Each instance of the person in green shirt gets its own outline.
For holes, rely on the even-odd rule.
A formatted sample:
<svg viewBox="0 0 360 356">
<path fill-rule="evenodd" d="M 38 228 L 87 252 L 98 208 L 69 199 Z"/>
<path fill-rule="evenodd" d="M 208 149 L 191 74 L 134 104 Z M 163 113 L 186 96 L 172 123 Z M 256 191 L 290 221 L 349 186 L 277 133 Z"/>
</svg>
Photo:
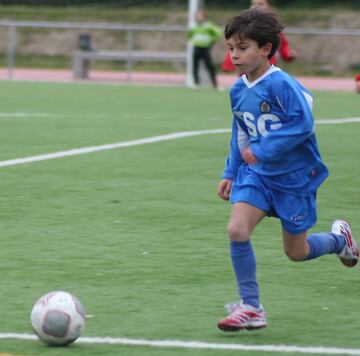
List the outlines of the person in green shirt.
<svg viewBox="0 0 360 356">
<path fill-rule="evenodd" d="M 214 24 L 208 21 L 205 11 L 203 9 L 199 9 L 196 14 L 195 19 L 195 25 L 190 28 L 188 32 L 188 37 L 193 47 L 193 76 L 196 87 L 200 84 L 199 75 L 199 66 L 201 61 L 203 61 L 210 76 L 213 87 L 217 89 L 218 87 L 215 68 L 211 54 L 211 49 L 215 42 L 221 38 L 222 32 L 220 28 Z"/>
</svg>

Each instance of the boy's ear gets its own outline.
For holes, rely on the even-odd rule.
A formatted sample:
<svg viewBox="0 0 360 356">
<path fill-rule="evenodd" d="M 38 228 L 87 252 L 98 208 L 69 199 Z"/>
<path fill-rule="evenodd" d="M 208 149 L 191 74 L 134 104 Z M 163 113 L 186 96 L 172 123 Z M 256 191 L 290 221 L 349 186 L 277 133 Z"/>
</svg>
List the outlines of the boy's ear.
<svg viewBox="0 0 360 356">
<path fill-rule="evenodd" d="M 262 51 L 264 55 L 265 56 L 269 56 L 270 52 L 271 54 L 272 48 L 272 44 L 270 43 L 265 44 L 262 48 Z"/>
</svg>

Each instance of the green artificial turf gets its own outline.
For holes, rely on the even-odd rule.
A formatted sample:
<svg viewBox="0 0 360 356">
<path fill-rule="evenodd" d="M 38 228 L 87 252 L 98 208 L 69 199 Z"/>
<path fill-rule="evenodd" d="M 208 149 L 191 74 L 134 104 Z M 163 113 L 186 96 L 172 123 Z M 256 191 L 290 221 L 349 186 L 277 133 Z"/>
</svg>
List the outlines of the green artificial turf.
<svg viewBox="0 0 360 356">
<path fill-rule="evenodd" d="M 228 255 L 228 239 L 225 231 L 231 207 L 217 197 L 217 186 L 228 149 L 229 133 L 196 136 L 0 168 L 1 181 L 0 210 L 1 332 L 31 333 L 29 318 L 32 305 L 41 295 L 53 290 L 66 290 L 77 296 L 92 317 L 87 320 L 84 337 L 124 337 L 132 339 L 200 341 L 211 343 L 233 343 L 255 345 L 286 345 L 360 348 L 359 337 L 360 286 L 358 269 L 345 269 L 333 255 L 305 263 L 294 263 L 287 260 L 282 250 L 279 220 L 267 218 L 257 229 L 253 237 L 263 304 L 267 312 L 269 324 L 263 331 L 226 334 L 216 329 L 216 321 L 226 315 L 222 305 L 237 298 L 235 283 Z M 78 148 L 126 141 L 184 131 L 230 128 L 232 120 L 227 93 L 207 89 L 195 91 L 186 88 L 1 82 L 0 139 L 0 161 Z M 317 124 L 317 133 L 323 157 L 332 174 L 318 192 L 319 222 L 314 230 L 328 230 L 333 218 L 346 218 L 351 222 L 355 234 L 359 234 L 359 191 L 360 175 L 358 139 L 360 122 L 334 125 Z M 47 347 L 38 341 L 0 340 L 0 351 L 20 355 L 135 355 L 238 355 L 239 351 L 200 350 L 76 343 L 66 349 Z M 359 117 L 359 98 L 353 93 L 315 92 L 315 115 L 317 119 Z M 262 352 L 248 352 L 256 356 Z"/>
</svg>

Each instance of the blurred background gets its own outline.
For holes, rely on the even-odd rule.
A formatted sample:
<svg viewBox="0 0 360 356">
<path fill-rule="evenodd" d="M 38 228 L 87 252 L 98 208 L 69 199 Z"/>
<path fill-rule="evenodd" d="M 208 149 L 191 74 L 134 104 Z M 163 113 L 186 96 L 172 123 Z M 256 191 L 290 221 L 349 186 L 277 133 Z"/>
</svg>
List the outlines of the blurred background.
<svg viewBox="0 0 360 356">
<path fill-rule="evenodd" d="M 92 70 L 126 72 L 128 81 L 133 71 L 182 74 L 186 72 L 187 28 L 189 21 L 189 2 L 185 0 L 74 0 L 0 0 L 0 65 L 3 69 L 2 78 L 11 79 L 15 70 L 21 68 L 35 68 L 68 70 L 76 77 L 85 78 L 89 76 L 90 61 Z M 279 60 L 278 65 L 294 75 L 304 76 L 353 77 L 360 72 L 360 1 L 342 0 L 276 0 L 276 7 L 286 26 L 285 32 L 290 43 L 297 53 L 297 59 L 291 62 Z M 249 0 L 199 0 L 198 3 L 207 9 L 208 19 L 222 28 L 228 19 L 239 11 L 249 6 Z M 74 65 L 74 53 L 78 51 L 121 51 L 118 57 L 84 59 L 76 75 Z M 225 41 L 219 40 L 213 48 L 213 58 L 219 74 L 226 51 Z M 142 51 L 157 52 L 164 54 L 153 58 L 141 59 Z M 133 51 L 140 51 L 136 59 L 136 52 L 130 61 L 128 53 Z M 180 55 L 172 61 L 171 52 Z M 234 73 L 223 73 L 230 76 Z"/>
</svg>

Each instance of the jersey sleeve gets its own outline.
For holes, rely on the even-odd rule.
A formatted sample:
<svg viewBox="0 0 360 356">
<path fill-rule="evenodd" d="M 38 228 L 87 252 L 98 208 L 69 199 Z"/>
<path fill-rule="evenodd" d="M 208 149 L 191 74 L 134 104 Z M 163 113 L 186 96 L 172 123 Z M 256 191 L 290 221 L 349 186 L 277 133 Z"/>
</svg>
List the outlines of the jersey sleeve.
<svg viewBox="0 0 360 356">
<path fill-rule="evenodd" d="M 240 165 L 244 163 L 240 153 L 240 150 L 248 145 L 249 141 L 248 136 L 245 132 L 241 125 L 240 125 L 237 120 L 234 116 L 233 120 L 229 154 L 226 161 L 225 166 L 224 172 L 222 176 L 223 179 L 230 179 L 232 180 L 236 178 L 238 170 Z"/>
<path fill-rule="evenodd" d="M 285 80 L 275 81 L 270 94 L 274 103 L 277 103 L 281 111 L 281 121 L 282 125 L 279 129 L 271 131 L 261 140 L 251 144 L 251 150 L 259 161 L 279 160 L 283 157 L 290 151 L 308 139 L 314 133 L 314 125 L 313 116 L 311 111 L 312 105 L 312 96 L 300 86 Z"/>
</svg>

